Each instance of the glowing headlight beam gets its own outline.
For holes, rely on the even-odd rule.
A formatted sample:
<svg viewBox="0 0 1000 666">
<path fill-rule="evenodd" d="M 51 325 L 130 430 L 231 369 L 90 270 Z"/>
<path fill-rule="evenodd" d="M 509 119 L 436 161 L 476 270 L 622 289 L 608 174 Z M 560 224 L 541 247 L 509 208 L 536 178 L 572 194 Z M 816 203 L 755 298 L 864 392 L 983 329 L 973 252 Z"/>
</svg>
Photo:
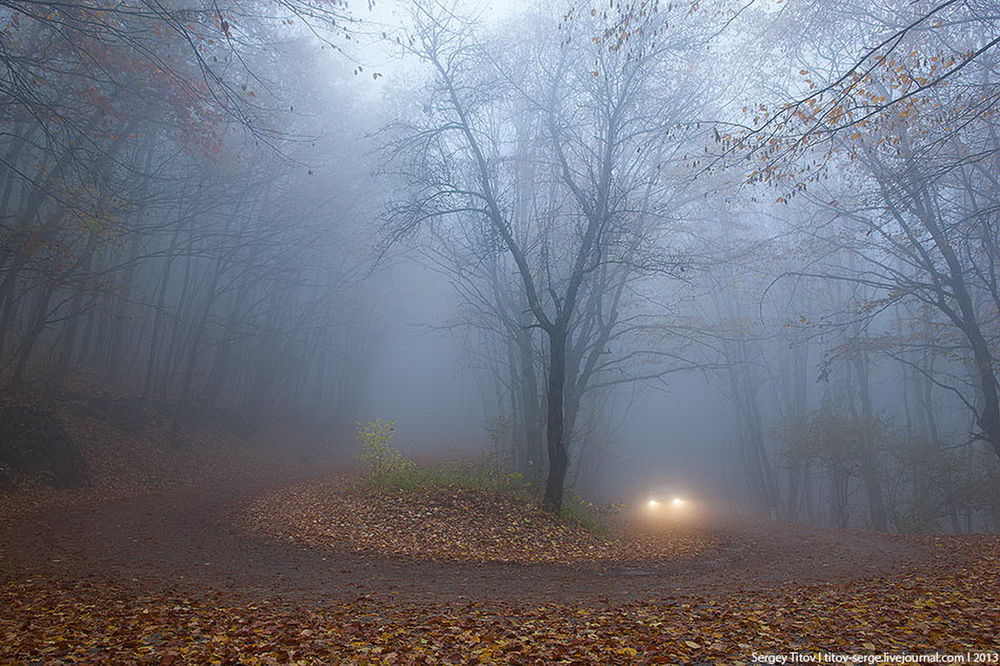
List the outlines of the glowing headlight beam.
<svg viewBox="0 0 1000 666">
<path fill-rule="evenodd" d="M 685 503 L 683 499 L 679 497 L 675 497 L 672 501 L 672 505 L 676 507 L 679 506 L 683 505 Z"/>
<path fill-rule="evenodd" d="M 653 508 L 657 507 L 660 503 L 658 501 L 654 499 L 650 499 L 648 502 L 648 507 Z"/>
</svg>

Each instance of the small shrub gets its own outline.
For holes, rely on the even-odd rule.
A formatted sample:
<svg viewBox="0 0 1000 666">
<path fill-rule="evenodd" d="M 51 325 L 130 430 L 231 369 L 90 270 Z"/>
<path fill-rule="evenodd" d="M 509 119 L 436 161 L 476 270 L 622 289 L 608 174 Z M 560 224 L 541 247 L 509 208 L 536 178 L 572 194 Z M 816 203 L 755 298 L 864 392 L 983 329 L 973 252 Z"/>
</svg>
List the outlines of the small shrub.
<svg viewBox="0 0 1000 666">
<path fill-rule="evenodd" d="M 610 531 L 608 519 L 611 513 L 619 511 L 619 506 L 603 507 L 587 500 L 580 495 L 576 495 L 563 502 L 561 517 L 568 522 L 577 524 L 587 530 L 599 534 L 604 534 Z"/>
<path fill-rule="evenodd" d="M 357 438 L 362 448 L 361 459 L 368 468 L 369 475 L 372 479 L 379 480 L 392 475 L 397 475 L 413 468 L 413 463 L 404 457 L 400 451 L 393 446 L 393 441 L 395 437 L 395 428 L 393 420 L 376 419 L 365 424 L 356 423 Z"/>
</svg>

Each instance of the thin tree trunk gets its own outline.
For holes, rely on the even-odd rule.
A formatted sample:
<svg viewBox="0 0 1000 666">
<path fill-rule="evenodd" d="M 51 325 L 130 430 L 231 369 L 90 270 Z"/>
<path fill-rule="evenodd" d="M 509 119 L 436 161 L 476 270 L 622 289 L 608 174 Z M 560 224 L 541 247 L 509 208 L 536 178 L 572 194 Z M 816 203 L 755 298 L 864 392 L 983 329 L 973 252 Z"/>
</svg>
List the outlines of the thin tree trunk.
<svg viewBox="0 0 1000 666">
<path fill-rule="evenodd" d="M 865 441 L 861 442 L 861 466 L 869 509 L 869 516 L 872 529 L 879 531 L 884 531 L 888 530 L 885 503 L 881 486 L 880 475 L 875 444 L 870 437 L 866 437 Z M 870 392 L 869 366 L 866 352 L 862 350 L 855 350 L 854 361 L 855 371 L 863 417 L 869 422 L 875 417 Z"/>
<path fill-rule="evenodd" d="M 13 390 L 18 390 L 21 386 L 29 358 L 39 338 L 47 323 L 48 307 L 55 289 L 55 281 L 48 281 L 41 295 L 38 300 L 32 322 L 17 351 L 17 360 L 15 369 L 8 386 Z"/>
</svg>

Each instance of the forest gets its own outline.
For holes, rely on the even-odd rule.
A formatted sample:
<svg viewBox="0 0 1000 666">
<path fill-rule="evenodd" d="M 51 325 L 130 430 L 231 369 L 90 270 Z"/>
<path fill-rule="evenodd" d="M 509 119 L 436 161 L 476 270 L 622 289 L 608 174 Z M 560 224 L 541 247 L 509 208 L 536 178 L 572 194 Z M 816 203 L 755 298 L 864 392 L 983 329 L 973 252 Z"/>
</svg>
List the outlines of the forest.
<svg viewBox="0 0 1000 666">
<path fill-rule="evenodd" d="M 1000 635 L 1000 6 L 993 0 L 583 0 L 483 2 L 468 0 L 0 0 L 0 663 L 575 663 L 998 662 Z"/>
</svg>

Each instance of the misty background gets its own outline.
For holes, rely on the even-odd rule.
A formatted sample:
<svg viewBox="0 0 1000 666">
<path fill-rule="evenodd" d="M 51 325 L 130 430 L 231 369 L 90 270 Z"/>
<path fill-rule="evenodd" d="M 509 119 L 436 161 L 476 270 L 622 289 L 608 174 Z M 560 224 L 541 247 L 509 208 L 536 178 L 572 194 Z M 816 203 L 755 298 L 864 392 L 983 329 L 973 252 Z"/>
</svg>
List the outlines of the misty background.
<svg viewBox="0 0 1000 666">
<path fill-rule="evenodd" d="M 339 456 L 350 452 L 355 422 L 394 418 L 400 447 L 411 455 L 488 455 L 535 484 L 548 505 L 573 492 L 605 502 L 639 501 L 650 488 L 668 484 L 695 498 L 794 522 L 885 530 L 965 532 L 1000 529 L 1000 291 L 998 287 L 997 6 L 991 2 L 627 2 L 519 3 L 383 2 L 363 7 L 319 0 L 215 4 L 189 0 L 172 6 L 0 2 L 4 133 L 0 138 L 0 362 L 8 392 L 104 392 L 165 413 L 178 442 L 202 420 L 227 419 L 245 431 L 286 420 L 319 429 Z M 553 366 L 564 380 L 554 404 Z"/>
</svg>

